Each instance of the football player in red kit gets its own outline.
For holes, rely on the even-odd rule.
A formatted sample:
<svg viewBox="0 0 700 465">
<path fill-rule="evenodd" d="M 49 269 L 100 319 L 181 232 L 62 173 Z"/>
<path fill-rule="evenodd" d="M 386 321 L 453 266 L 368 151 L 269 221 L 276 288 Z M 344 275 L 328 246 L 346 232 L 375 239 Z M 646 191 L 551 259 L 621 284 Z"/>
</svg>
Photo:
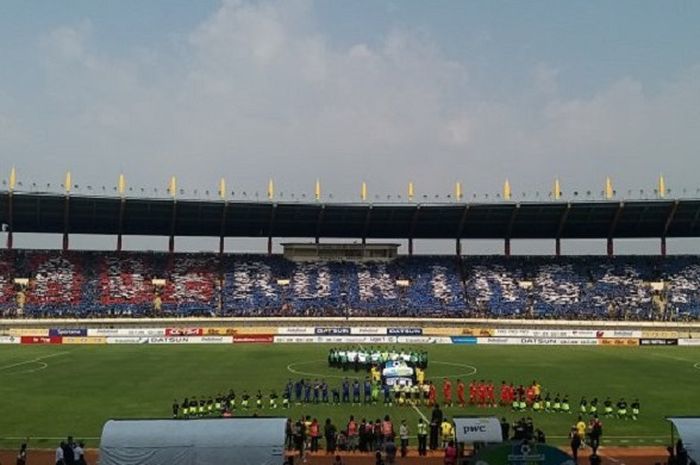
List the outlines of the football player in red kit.
<svg viewBox="0 0 700 465">
<path fill-rule="evenodd" d="M 502 406 L 509 405 L 508 398 L 509 400 L 509 391 L 508 386 L 505 381 L 502 381 L 502 383 L 500 389 L 500 405 Z"/>
<path fill-rule="evenodd" d="M 496 407 L 495 392 L 495 387 L 492 381 L 488 381 L 486 391 L 487 398 L 487 402 L 488 406 Z"/>
<path fill-rule="evenodd" d="M 443 396 L 444 400 L 443 401 L 444 405 L 448 406 L 452 406 L 452 385 L 449 379 L 448 378 L 444 378 L 443 385 Z"/>
<path fill-rule="evenodd" d="M 464 407 L 465 405 L 465 386 L 463 382 L 459 379 L 457 381 L 457 392 L 458 402 L 460 407 Z"/>
</svg>

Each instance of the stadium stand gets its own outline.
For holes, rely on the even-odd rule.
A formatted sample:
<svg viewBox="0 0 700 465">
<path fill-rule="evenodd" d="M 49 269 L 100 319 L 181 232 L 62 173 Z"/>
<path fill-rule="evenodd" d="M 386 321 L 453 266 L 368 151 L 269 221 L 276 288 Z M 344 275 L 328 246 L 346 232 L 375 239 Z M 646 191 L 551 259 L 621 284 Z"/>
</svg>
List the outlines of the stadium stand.
<svg viewBox="0 0 700 465">
<path fill-rule="evenodd" d="M 700 258 L 688 256 L 672 257 L 478 257 L 416 256 L 378 262 L 328 261 L 294 262 L 277 255 L 232 255 L 129 252 L 72 252 L 16 250 L 0 252 L 0 310 L 7 315 L 15 313 L 32 317 L 83 317 L 116 316 L 133 317 L 159 315 L 186 316 L 395 316 L 642 320 L 686 320 L 700 318 Z M 15 284 L 15 278 L 29 278 L 25 285 Z"/>
</svg>

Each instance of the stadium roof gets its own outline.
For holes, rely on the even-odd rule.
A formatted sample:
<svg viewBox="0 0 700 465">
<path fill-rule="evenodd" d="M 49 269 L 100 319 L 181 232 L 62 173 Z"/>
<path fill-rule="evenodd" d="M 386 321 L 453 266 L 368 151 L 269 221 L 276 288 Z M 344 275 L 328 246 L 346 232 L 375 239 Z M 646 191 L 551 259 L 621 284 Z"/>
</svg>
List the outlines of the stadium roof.
<svg viewBox="0 0 700 465">
<path fill-rule="evenodd" d="M 14 232 L 49 233 L 179 236 L 193 236 L 326 238 L 425 239 L 486 238 L 490 239 L 517 238 L 627 238 L 700 237 L 700 199 L 664 200 L 515 202 L 483 203 L 403 204 L 262 202 L 158 199 L 24 193 L 0 192 L 0 222 L 9 225 Z"/>
</svg>

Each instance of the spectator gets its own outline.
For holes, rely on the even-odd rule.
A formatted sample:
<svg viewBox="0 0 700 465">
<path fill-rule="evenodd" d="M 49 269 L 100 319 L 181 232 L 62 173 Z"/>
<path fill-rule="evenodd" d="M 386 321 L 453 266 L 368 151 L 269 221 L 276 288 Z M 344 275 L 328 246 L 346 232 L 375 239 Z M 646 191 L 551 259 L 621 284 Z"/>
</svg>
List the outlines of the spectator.
<svg viewBox="0 0 700 465">
<path fill-rule="evenodd" d="M 65 459 L 64 456 L 65 442 L 61 441 L 55 452 L 55 464 L 58 465 L 66 465 Z"/>
<path fill-rule="evenodd" d="M 457 458 L 457 450 L 454 441 L 449 441 L 445 450 L 444 455 L 444 459 L 443 461 L 444 465 L 455 465 Z"/>
<path fill-rule="evenodd" d="M 505 417 L 503 417 L 500 423 L 502 435 L 502 439 L 503 441 L 507 441 L 509 439 L 510 425 L 507 421 Z"/>
<path fill-rule="evenodd" d="M 578 452 L 582 444 L 581 439 L 577 432 L 575 426 L 571 431 L 569 436 L 571 437 L 570 444 L 572 456 L 575 464 L 578 464 Z"/>
<path fill-rule="evenodd" d="M 427 437 L 428 429 L 426 423 L 424 423 L 422 418 L 419 418 L 418 423 L 417 432 L 418 446 L 418 450 L 419 456 L 427 456 Z"/>
<path fill-rule="evenodd" d="M 343 463 L 342 459 L 340 455 L 335 455 L 334 462 L 333 460 L 333 465 L 343 465 Z"/>
<path fill-rule="evenodd" d="M 401 452 L 401 457 L 404 458 L 407 454 L 407 450 L 409 442 L 409 430 L 405 419 L 401 421 L 399 429 L 400 442 Z"/>
<path fill-rule="evenodd" d="M 603 432 L 603 428 L 602 423 L 599 419 L 597 415 L 594 415 L 593 419 L 591 420 L 589 428 L 590 428 L 589 436 L 591 449 L 592 449 L 592 454 L 596 456 L 599 446 L 600 442 Z"/>
<path fill-rule="evenodd" d="M 439 407 L 439 404 L 435 404 L 433 408 L 431 416 L 430 429 L 430 449 L 434 450 L 438 448 L 438 444 L 439 428 L 443 421 L 443 414 Z"/>
<path fill-rule="evenodd" d="M 84 448 L 84 442 L 80 441 L 79 440 L 73 450 L 74 454 L 74 457 L 75 465 L 86 465 L 85 455 Z"/>
<path fill-rule="evenodd" d="M 394 465 L 397 452 L 397 448 L 392 436 L 385 443 L 384 450 L 385 448 L 385 453 L 386 461 L 387 465 Z"/>
<path fill-rule="evenodd" d="M 17 456 L 16 464 L 19 465 L 26 465 L 27 457 L 27 443 L 22 443 L 20 447 L 20 449 Z"/>
<path fill-rule="evenodd" d="M 327 454 L 331 454 L 335 453 L 336 449 L 336 437 L 337 431 L 336 427 L 332 423 L 330 418 L 327 418 L 325 423 L 324 430 L 324 436 L 326 444 L 326 450 Z"/>
<path fill-rule="evenodd" d="M 64 454 L 64 460 L 67 465 L 75 465 L 75 458 L 73 450 L 75 446 L 72 436 L 68 436 L 67 440 L 64 444 L 63 452 Z"/>
<path fill-rule="evenodd" d="M 313 418 L 310 426 L 311 446 L 311 452 L 316 452 L 318 451 L 320 432 L 320 426 L 316 418 Z"/>
<path fill-rule="evenodd" d="M 379 451 L 378 450 L 375 454 L 375 465 L 385 465 L 384 461 L 382 457 L 382 453 Z"/>
</svg>

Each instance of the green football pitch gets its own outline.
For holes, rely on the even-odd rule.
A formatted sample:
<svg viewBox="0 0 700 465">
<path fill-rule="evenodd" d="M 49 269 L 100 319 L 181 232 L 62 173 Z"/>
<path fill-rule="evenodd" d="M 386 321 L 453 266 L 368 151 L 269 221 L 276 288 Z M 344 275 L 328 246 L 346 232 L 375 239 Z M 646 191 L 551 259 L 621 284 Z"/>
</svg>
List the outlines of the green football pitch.
<svg viewBox="0 0 700 465">
<path fill-rule="evenodd" d="M 233 388 L 239 397 L 245 389 L 252 395 L 260 388 L 266 396 L 272 388 L 280 394 L 287 380 L 325 378 L 330 385 L 339 384 L 346 373 L 327 366 L 328 345 L 290 345 L 264 345 L 0 346 L 0 397 L 3 407 L 0 416 L 0 445 L 14 448 L 22 438 L 29 436 L 34 447 L 50 447 L 67 434 L 87 439 L 90 446 L 96 447 L 103 423 L 110 418 L 166 418 L 170 416 L 172 400 L 192 396 L 215 395 Z M 429 363 L 426 376 L 437 381 L 440 396 L 441 378 L 491 380 L 498 385 L 503 380 L 521 385 L 536 379 L 547 392 L 568 394 L 574 414 L 528 412 L 552 442 L 562 443 L 577 416 L 580 396 L 631 400 L 637 396 L 641 402 L 640 420 L 604 419 L 604 438 L 610 445 L 648 445 L 666 443 L 670 437 L 670 428 L 664 416 L 700 414 L 700 349 L 679 347 L 637 348 L 430 345 L 422 347 L 428 350 Z M 412 407 L 325 405 L 293 405 L 289 410 L 264 408 L 259 415 L 299 417 L 308 414 L 322 421 L 330 417 L 338 425 L 344 425 L 349 415 L 375 419 L 388 413 L 395 420 L 406 419 L 413 432 L 420 413 Z M 505 408 L 445 408 L 447 416 L 478 414 L 505 416 L 509 421 L 524 415 Z M 244 413 L 237 411 L 235 415 L 253 415 L 255 408 Z M 421 407 L 422 414 L 429 416 L 429 409 Z"/>
</svg>

